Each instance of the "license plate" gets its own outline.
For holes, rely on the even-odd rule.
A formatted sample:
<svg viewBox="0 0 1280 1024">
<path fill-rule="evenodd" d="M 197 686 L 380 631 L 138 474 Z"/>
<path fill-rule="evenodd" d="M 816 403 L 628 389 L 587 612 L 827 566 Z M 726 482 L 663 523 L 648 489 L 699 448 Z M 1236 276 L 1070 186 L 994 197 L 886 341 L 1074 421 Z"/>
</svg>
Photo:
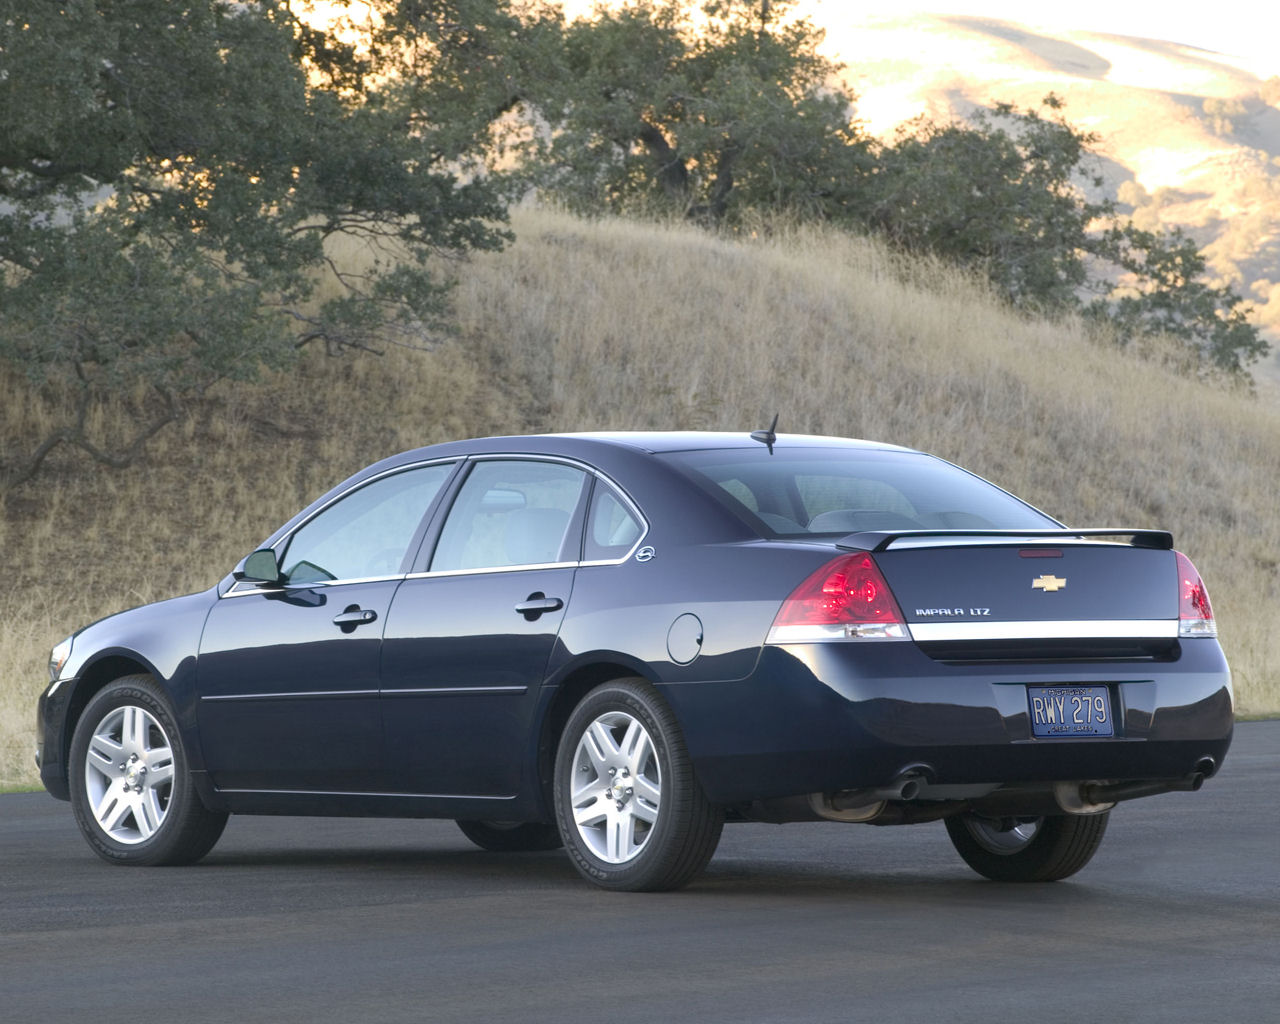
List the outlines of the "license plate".
<svg viewBox="0 0 1280 1024">
<path fill-rule="evenodd" d="M 1086 737 L 1107 737 L 1115 735 L 1107 686 L 1066 685 L 1062 686 L 1027 686 L 1033 737 L 1057 738 Z"/>
</svg>

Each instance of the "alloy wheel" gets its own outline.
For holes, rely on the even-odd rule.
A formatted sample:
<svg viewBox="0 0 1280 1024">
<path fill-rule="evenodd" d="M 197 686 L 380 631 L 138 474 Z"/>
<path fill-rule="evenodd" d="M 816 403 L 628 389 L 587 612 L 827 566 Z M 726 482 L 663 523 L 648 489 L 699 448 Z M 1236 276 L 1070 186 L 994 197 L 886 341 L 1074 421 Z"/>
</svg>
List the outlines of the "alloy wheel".
<svg viewBox="0 0 1280 1024">
<path fill-rule="evenodd" d="M 156 717 L 141 707 L 127 705 L 110 710 L 93 729 L 84 761 L 84 781 L 90 812 L 97 824 L 107 836 L 121 844 L 134 845 L 147 842 L 162 825 L 168 812 L 173 789 L 174 755 L 169 739 Z"/>
<path fill-rule="evenodd" d="M 580 838 L 594 856 L 612 865 L 630 862 L 643 851 L 657 822 L 662 796 L 661 771 L 651 735 L 637 718 L 623 711 L 609 711 L 594 719 L 583 733 L 574 754 L 571 799 L 572 816 Z"/>
</svg>

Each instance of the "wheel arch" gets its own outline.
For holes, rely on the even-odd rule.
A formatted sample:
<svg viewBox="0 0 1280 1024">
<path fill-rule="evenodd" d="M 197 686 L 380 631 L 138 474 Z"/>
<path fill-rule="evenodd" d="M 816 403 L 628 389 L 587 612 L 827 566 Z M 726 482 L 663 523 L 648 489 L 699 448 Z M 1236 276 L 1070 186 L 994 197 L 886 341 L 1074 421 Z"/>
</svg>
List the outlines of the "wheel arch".
<svg viewBox="0 0 1280 1024">
<path fill-rule="evenodd" d="M 136 654 L 116 652 L 98 658 L 82 671 L 69 698 L 63 726 L 59 754 L 62 765 L 69 765 L 69 757 L 72 738 L 82 714 L 93 697 L 114 680 L 131 675 L 146 675 L 159 682 L 160 678 L 153 667 Z"/>
<path fill-rule="evenodd" d="M 643 663 L 620 654 L 609 654 L 586 660 L 580 660 L 558 680 L 544 710 L 538 735 L 537 768 L 537 784 L 544 820 L 554 820 L 554 805 L 552 792 L 555 758 L 564 728 L 574 708 L 591 689 L 610 680 L 632 677 L 643 678 L 652 685 L 658 686 L 651 669 Z"/>
</svg>

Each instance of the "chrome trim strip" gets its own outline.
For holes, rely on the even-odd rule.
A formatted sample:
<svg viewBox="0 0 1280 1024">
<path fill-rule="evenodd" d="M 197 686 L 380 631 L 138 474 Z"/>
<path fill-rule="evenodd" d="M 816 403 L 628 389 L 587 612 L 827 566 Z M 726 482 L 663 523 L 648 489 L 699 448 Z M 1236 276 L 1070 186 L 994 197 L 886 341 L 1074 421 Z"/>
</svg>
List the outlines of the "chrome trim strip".
<svg viewBox="0 0 1280 1024">
<path fill-rule="evenodd" d="M 272 545 L 269 550 L 277 552 L 301 529 L 322 513 L 352 493 L 374 482 L 396 474 L 437 465 L 456 465 L 466 461 L 466 457 L 456 455 L 425 460 L 391 468 L 362 480 L 343 491 L 318 508 Z M 266 593 L 279 592 L 288 587 L 257 587 L 237 579 L 219 599 Z M 392 574 L 387 576 L 314 582 L 305 585 L 305 590 L 317 586 L 332 586 L 336 584 L 361 583 L 403 579 L 403 574 Z M 303 585 L 298 585 L 293 589 L 304 589 Z M 248 589 L 237 590 L 242 585 Z"/>
<path fill-rule="evenodd" d="M 641 525 L 642 529 L 631 548 L 622 556 L 616 559 L 593 560 L 580 563 L 582 565 L 620 565 L 632 558 L 642 545 L 651 528 L 651 524 L 625 490 L 607 475 L 594 469 L 592 471 L 598 480 L 602 481 L 619 497 Z M 584 539 L 588 523 L 584 522 Z M 586 517 L 590 518 L 590 508 Z"/>
<path fill-rule="evenodd" d="M 404 465 L 393 467 L 361 480 L 334 497 L 297 524 L 291 531 L 271 546 L 271 550 L 276 550 L 301 529 L 322 513 L 350 494 L 374 482 L 390 476 L 435 465 L 457 464 L 465 461 L 466 456 L 449 456 L 409 463 Z"/>
<path fill-rule="evenodd" d="M 258 587 L 237 580 L 228 591 L 222 595 L 222 599 L 267 593 L 284 593 L 290 591 L 299 591 L 348 585 L 364 584 L 380 582 L 397 582 L 406 578 L 401 574 L 334 580 L 321 580 L 302 583 L 286 584 L 274 587 Z M 237 591 L 236 587 L 245 585 L 247 589 Z"/>
<path fill-rule="evenodd" d="M 607 474 L 595 467 L 572 457 L 521 453 L 487 453 L 482 455 L 466 456 L 466 460 L 471 462 L 490 461 L 541 461 L 573 466 L 605 483 L 623 502 L 641 524 L 642 528 L 632 547 L 622 556 L 616 559 L 561 563 L 550 566 L 521 566 L 505 567 L 507 569 L 562 567 L 570 565 L 575 567 L 590 566 L 619 565 L 631 559 L 643 543 L 651 528 L 651 524 L 625 489 Z M 426 576 L 438 576 L 457 575 L 458 572 L 427 573 L 423 574 L 412 574 L 407 578 L 422 578 Z M 489 569 L 461 571 L 468 573 L 505 571 L 503 566 Z"/>
<path fill-rule="evenodd" d="M 509 801 L 516 800 L 516 795 L 507 795 L 501 796 L 417 793 L 342 791 L 259 789 L 231 788 L 215 787 L 217 792 L 229 794 L 294 796 L 347 796 L 354 797 L 464 800 Z"/>
<path fill-rule="evenodd" d="M 201 695 L 200 700 L 206 702 L 248 701 L 303 699 L 343 698 L 378 696 L 380 691 L 374 689 L 360 690 L 309 691 L 255 694 Z"/>
<path fill-rule="evenodd" d="M 1022 621 L 907 623 L 913 639 L 919 642 L 985 640 L 1052 639 L 1132 639 L 1177 638 L 1179 625 L 1177 619 L 1147 620 Z"/>
<path fill-rule="evenodd" d="M 528 687 L 524 685 L 506 686 L 448 687 L 423 688 L 387 689 L 381 691 L 382 697 L 411 696 L 436 696 L 473 695 L 521 695 L 528 692 Z"/>
<path fill-rule="evenodd" d="M 540 563 L 441 571 L 430 571 L 407 574 L 403 579 L 414 579 L 437 578 L 456 576 L 468 576 L 481 574 L 504 573 L 523 571 L 575 568 L 580 564 L 577 562 L 558 562 L 554 563 Z"/>
<path fill-rule="evenodd" d="M 772 626 L 764 643 L 771 645 L 787 645 L 801 643 L 824 643 L 834 641 L 905 641 L 911 639 L 901 623 L 884 624 L 803 624 Z"/>
<path fill-rule="evenodd" d="M 337 502 L 361 487 L 390 475 L 432 465 L 486 461 L 540 461 L 572 466 L 605 483 L 623 502 L 641 524 L 642 529 L 632 547 L 618 559 L 529 564 L 444 571 L 430 571 L 363 578 L 320 581 L 281 587 L 256 587 L 243 581 L 235 581 L 220 599 L 278 592 L 290 589 L 311 589 L 351 584 L 458 576 L 491 573 L 614 565 L 620 565 L 632 558 L 650 532 L 651 524 L 625 490 L 608 475 L 591 465 L 569 457 L 522 453 L 488 453 L 480 455 L 446 457 L 394 468 L 362 481 L 333 498 L 273 545 L 271 550 L 277 550 L 310 521 Z"/>
</svg>

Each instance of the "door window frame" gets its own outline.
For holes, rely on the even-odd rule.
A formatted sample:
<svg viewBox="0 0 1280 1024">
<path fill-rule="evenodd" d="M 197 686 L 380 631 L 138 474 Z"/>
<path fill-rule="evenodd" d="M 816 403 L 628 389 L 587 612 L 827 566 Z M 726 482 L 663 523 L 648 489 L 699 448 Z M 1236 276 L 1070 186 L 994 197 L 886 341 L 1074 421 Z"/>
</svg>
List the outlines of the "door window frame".
<svg viewBox="0 0 1280 1024">
<path fill-rule="evenodd" d="M 266 587 L 254 581 L 236 581 L 221 598 L 240 597 L 255 594 L 279 594 L 283 590 L 303 590 L 404 579 L 408 574 L 406 569 L 416 564 L 425 538 L 436 519 L 443 500 L 454 492 L 457 479 L 467 459 L 451 458 L 429 460 L 395 467 L 358 481 L 315 510 L 268 547 L 278 555 L 286 550 L 298 532 L 344 499 L 367 486 L 392 476 L 434 466 L 449 465 L 453 467 L 424 510 L 407 546 L 399 572 L 366 577 L 286 583 L 280 586 Z"/>
<path fill-rule="evenodd" d="M 649 532 L 649 522 L 629 495 L 613 480 L 595 467 L 571 458 L 516 452 L 469 456 L 464 459 L 465 468 L 454 475 L 446 486 L 427 528 L 412 569 L 404 578 L 415 579 L 581 567 L 585 565 L 610 565 L 621 564 L 633 556 Z M 546 462 L 566 466 L 584 472 L 587 478 L 566 532 L 567 541 L 562 551 L 576 551 L 576 557 L 555 562 L 447 570 L 429 570 L 429 566 L 447 519 L 465 482 L 475 464 L 490 461 Z M 620 557 L 603 560 L 583 561 L 586 524 L 596 487 L 602 483 L 610 488 L 640 523 L 641 530 L 633 545 Z"/>
</svg>

